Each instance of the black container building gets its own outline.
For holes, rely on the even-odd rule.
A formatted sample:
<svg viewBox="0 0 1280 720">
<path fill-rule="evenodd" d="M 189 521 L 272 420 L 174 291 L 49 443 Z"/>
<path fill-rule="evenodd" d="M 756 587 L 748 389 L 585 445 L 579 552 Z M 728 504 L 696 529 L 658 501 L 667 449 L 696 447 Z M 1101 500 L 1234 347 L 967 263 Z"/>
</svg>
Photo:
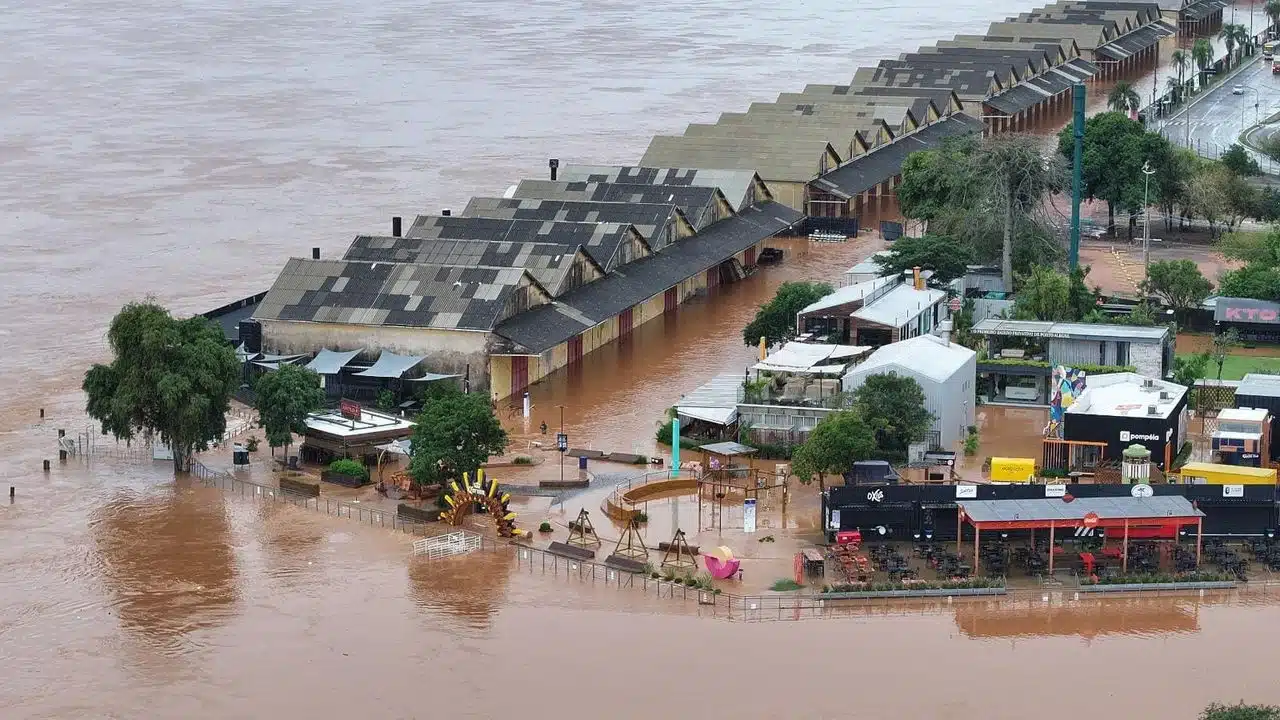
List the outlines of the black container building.
<svg viewBox="0 0 1280 720">
<path fill-rule="evenodd" d="M 1181 385 L 1130 373 L 1113 373 L 1087 377 L 1085 392 L 1064 413 L 1063 440 L 1105 443 L 1105 461 L 1120 461 L 1124 449 L 1134 444 L 1141 444 L 1151 451 L 1151 461 L 1162 469 L 1168 468 L 1185 439 L 1187 421 L 1187 388 Z"/>
<path fill-rule="evenodd" d="M 1276 442 L 1277 416 L 1280 412 L 1280 376 L 1251 373 L 1245 376 L 1236 390 L 1235 399 L 1235 407 L 1243 408 L 1265 409 L 1271 413 L 1271 427 L 1270 460 L 1275 461 L 1280 459 L 1280 443 Z"/>
</svg>

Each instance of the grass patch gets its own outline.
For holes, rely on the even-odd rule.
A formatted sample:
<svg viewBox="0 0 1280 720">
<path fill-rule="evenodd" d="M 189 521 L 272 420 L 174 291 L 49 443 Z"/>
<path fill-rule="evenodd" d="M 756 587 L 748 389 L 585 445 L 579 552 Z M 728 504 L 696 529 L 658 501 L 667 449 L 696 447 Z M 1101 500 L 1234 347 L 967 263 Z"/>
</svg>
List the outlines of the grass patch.
<svg viewBox="0 0 1280 720">
<path fill-rule="evenodd" d="M 1222 380 L 1240 380 L 1247 374 L 1253 372 L 1280 374 L 1280 357 L 1255 356 L 1247 355 L 1229 355 L 1223 365 Z M 1217 365 L 1211 360 L 1205 368 L 1204 379 L 1217 379 Z M 1192 353 L 1184 354 L 1180 353 L 1178 357 L 1189 357 Z"/>
<path fill-rule="evenodd" d="M 782 592 L 800 590 L 803 586 L 792 579 L 787 578 L 777 580 L 773 583 L 770 589 L 774 591 Z"/>
</svg>

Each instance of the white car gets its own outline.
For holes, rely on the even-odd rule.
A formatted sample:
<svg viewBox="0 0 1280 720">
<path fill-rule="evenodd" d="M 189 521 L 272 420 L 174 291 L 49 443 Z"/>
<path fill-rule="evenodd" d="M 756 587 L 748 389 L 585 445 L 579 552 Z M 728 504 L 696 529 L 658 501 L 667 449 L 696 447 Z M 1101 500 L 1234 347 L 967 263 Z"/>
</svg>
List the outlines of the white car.
<svg viewBox="0 0 1280 720">
<path fill-rule="evenodd" d="M 1232 90 L 1232 95 L 1243 95 L 1245 91 L 1244 85 L 1235 85 Z"/>
<path fill-rule="evenodd" d="M 1037 378 L 1031 377 L 1020 377 L 1009 382 L 1005 389 L 1005 394 L 1008 399 L 1013 400 L 1029 402 L 1037 402 L 1040 397 L 1040 382 Z"/>
</svg>

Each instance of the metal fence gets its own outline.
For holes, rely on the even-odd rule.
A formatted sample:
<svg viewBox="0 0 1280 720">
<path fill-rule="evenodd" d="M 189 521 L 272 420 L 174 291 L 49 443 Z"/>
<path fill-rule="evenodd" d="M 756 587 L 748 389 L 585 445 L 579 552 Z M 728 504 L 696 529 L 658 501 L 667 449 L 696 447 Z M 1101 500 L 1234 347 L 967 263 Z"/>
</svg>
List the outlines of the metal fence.
<svg viewBox="0 0 1280 720">
<path fill-rule="evenodd" d="M 394 512 L 335 500 L 325 497 L 314 497 L 298 495 L 268 486 L 241 479 L 225 471 L 215 471 L 193 459 L 190 473 L 208 487 L 215 487 L 229 493 L 258 500 L 288 504 L 333 516 L 351 519 L 370 526 L 390 529 L 417 536 L 426 536 L 438 534 L 430 531 L 439 525 L 403 518 Z"/>
</svg>

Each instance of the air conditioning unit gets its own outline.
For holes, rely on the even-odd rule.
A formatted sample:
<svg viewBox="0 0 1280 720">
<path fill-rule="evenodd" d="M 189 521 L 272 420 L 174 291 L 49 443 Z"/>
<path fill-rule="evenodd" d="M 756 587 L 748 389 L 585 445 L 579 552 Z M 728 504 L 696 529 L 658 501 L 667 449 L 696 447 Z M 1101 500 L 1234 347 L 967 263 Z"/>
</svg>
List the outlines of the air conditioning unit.
<svg viewBox="0 0 1280 720">
<path fill-rule="evenodd" d="M 1160 400 L 1171 400 L 1171 394 L 1167 391 L 1160 391 Z"/>
<path fill-rule="evenodd" d="M 1147 410 L 1148 414 L 1154 416 L 1159 414 L 1157 405 L 1153 404 L 1147 406 Z"/>
<path fill-rule="evenodd" d="M 1144 378 L 1142 386 L 1145 388 L 1150 388 L 1154 387 L 1154 380 L 1149 378 Z"/>
</svg>

